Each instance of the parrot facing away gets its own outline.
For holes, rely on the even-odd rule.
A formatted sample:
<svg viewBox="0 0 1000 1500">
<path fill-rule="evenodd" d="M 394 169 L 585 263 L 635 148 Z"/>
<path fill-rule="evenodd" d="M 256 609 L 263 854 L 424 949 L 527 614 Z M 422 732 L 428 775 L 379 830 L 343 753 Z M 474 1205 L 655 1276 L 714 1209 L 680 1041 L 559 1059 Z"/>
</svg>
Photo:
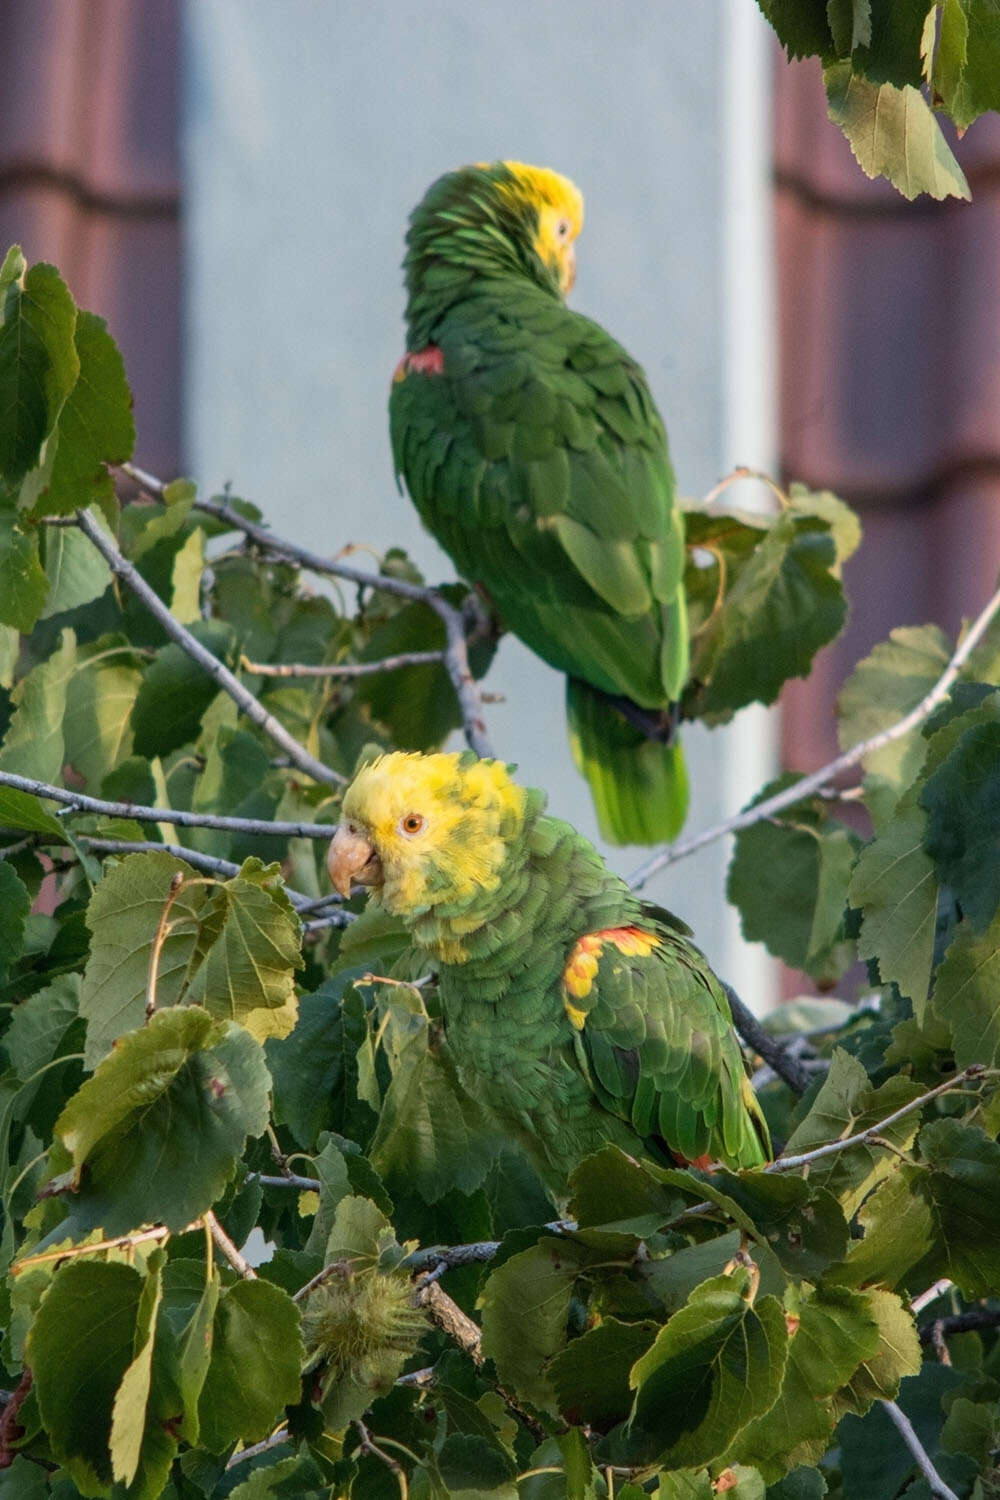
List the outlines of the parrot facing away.
<svg viewBox="0 0 1000 1500">
<path fill-rule="evenodd" d="M 481 586 L 505 624 L 542 658 L 567 674 L 567 707 L 574 758 L 589 783 L 603 836 L 616 843 L 649 843 L 674 837 L 684 821 L 689 793 L 683 754 L 672 738 L 672 704 L 679 698 L 689 666 L 687 614 L 683 582 L 685 546 L 665 431 L 641 368 L 601 326 L 564 305 L 575 276 L 574 241 L 582 225 L 583 199 L 574 184 L 556 172 L 511 161 L 462 168 L 435 181 L 413 214 L 407 239 L 407 352 L 396 369 L 389 401 L 394 464 L 423 520 L 469 582 Z"/>
<path fill-rule="evenodd" d="M 435 964 L 446 1038 L 463 1087 L 518 1141 L 544 1182 L 564 1192 L 569 1173 L 582 1158 L 609 1143 L 655 1159 L 754 1167 L 769 1159 L 767 1127 L 750 1084 L 721 985 L 681 924 L 659 909 L 643 905 L 586 839 L 565 822 L 543 814 L 544 794 L 514 783 L 505 764 L 462 753 L 424 755 L 393 751 L 361 769 L 344 796 L 342 822 L 329 846 L 328 867 L 335 887 L 347 896 L 353 880 L 372 889 L 374 899 L 406 926 L 414 945 Z"/>
</svg>

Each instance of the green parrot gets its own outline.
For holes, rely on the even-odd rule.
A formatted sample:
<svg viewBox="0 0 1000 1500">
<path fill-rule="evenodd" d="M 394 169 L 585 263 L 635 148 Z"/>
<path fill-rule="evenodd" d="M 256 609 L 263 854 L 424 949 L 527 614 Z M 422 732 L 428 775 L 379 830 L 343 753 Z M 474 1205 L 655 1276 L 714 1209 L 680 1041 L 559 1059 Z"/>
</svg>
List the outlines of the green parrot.
<svg viewBox="0 0 1000 1500">
<path fill-rule="evenodd" d="M 671 711 L 687 678 L 689 659 L 684 574 L 685 546 L 665 432 L 642 370 L 602 328 L 563 303 L 575 276 L 574 241 L 582 225 L 582 196 L 568 178 L 514 161 L 462 168 L 437 180 L 412 215 L 406 256 L 408 350 L 395 372 L 389 403 L 394 465 L 425 523 L 468 581 L 481 587 L 505 624 L 546 661 L 567 674 L 567 707 L 574 760 L 588 780 L 603 836 L 616 843 L 650 843 L 674 837 L 685 820 L 688 778 Z"/>
<path fill-rule="evenodd" d="M 642 904 L 585 838 L 565 822 L 543 815 L 544 795 L 514 783 L 505 764 L 471 755 L 392 752 L 362 768 L 345 794 L 341 823 L 329 847 L 328 866 L 333 883 L 346 897 L 353 881 L 372 888 L 375 900 L 406 927 L 414 945 L 435 967 L 447 1041 L 464 1088 L 522 1147 L 545 1183 L 564 1194 L 569 1173 L 582 1158 L 610 1142 L 631 1153 L 704 1165 L 715 1160 L 736 1168 L 761 1166 L 769 1157 L 768 1131 L 748 1078 L 722 986 L 680 923 L 661 910 Z"/>
</svg>

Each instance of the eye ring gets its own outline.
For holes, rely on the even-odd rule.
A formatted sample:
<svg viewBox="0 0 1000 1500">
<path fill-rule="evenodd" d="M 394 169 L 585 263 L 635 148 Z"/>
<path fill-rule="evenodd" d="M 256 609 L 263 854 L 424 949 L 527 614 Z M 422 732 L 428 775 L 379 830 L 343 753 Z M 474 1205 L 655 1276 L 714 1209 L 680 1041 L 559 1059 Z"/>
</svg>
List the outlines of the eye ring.
<svg viewBox="0 0 1000 1500">
<path fill-rule="evenodd" d="M 564 218 L 559 220 L 556 225 L 556 233 L 559 238 L 564 239 L 569 235 L 571 227 L 569 220 Z"/>
<path fill-rule="evenodd" d="M 415 813 L 407 813 L 400 821 L 400 829 L 405 835 L 412 836 L 416 835 L 423 829 L 425 820 L 422 815 Z"/>
</svg>

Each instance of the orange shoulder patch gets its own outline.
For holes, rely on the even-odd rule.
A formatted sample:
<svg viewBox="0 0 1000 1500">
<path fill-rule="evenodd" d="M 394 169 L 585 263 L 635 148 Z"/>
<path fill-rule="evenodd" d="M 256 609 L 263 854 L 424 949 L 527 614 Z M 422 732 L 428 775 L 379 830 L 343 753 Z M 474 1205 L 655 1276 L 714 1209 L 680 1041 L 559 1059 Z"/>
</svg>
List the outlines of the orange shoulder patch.
<svg viewBox="0 0 1000 1500">
<path fill-rule="evenodd" d="M 629 926 L 602 930 L 582 936 L 570 951 L 562 976 L 565 1008 L 571 1022 L 578 1030 L 583 1029 L 587 1011 L 572 1003 L 586 998 L 592 989 L 604 944 L 609 943 L 625 956 L 646 956 L 660 944 L 660 938 L 637 927 Z"/>
</svg>

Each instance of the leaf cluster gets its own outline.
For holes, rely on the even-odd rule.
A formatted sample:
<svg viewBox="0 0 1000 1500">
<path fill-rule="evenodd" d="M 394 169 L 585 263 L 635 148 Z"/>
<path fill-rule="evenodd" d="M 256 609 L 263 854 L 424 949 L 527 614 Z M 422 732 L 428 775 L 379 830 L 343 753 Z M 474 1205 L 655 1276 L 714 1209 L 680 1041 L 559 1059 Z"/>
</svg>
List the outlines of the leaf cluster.
<svg viewBox="0 0 1000 1500">
<path fill-rule="evenodd" d="M 339 794 L 293 766 L 118 579 L 72 518 L 88 509 L 168 610 L 316 757 L 345 778 L 372 748 L 437 746 L 462 716 L 439 661 L 358 677 L 269 676 L 264 665 L 360 665 L 444 646 L 442 619 L 425 601 L 352 585 L 351 596 L 310 593 L 289 554 L 239 530 L 257 511 L 232 500 L 223 520 L 185 483 L 119 501 L 108 472 L 132 451 L 127 385 L 106 329 L 74 306 L 56 272 L 9 254 L 0 275 L 0 773 L 120 804 L 111 816 L 0 785 L 0 1381 L 11 1392 L 0 1427 L 0 1497 L 206 1500 L 301 1496 L 705 1500 L 730 1490 L 745 1500 L 895 1495 L 917 1478 L 913 1457 L 879 1403 L 897 1397 L 955 1494 L 982 1496 L 997 1445 L 1000 1157 L 997 844 L 1000 839 L 1000 650 L 987 636 L 931 719 L 868 755 L 862 792 L 872 829 L 840 821 L 836 803 L 813 797 L 740 833 L 729 881 L 747 933 L 827 986 L 867 961 L 864 1003 L 806 1002 L 783 1015 L 816 1079 L 803 1101 L 760 1074 L 773 1133 L 802 1164 L 737 1174 L 663 1167 L 609 1148 L 583 1161 L 556 1202 L 459 1078 L 433 982 L 385 918 L 332 904 L 321 875 L 322 840 L 269 825 L 333 826 Z M 858 542 L 855 518 L 833 497 L 792 489 L 768 517 L 691 506 L 686 515 L 694 655 L 682 712 L 714 723 L 753 699 L 769 702 L 844 622 L 840 564 Z M 897 632 L 858 667 L 839 703 L 845 744 L 893 726 L 941 675 L 952 645 L 927 627 Z M 919 1335 L 911 1300 L 946 1279 L 926 1318 L 972 1313 L 979 1327 L 944 1332 L 950 1366 Z M 382 576 L 422 585 L 407 558 L 379 558 Z"/>
</svg>

